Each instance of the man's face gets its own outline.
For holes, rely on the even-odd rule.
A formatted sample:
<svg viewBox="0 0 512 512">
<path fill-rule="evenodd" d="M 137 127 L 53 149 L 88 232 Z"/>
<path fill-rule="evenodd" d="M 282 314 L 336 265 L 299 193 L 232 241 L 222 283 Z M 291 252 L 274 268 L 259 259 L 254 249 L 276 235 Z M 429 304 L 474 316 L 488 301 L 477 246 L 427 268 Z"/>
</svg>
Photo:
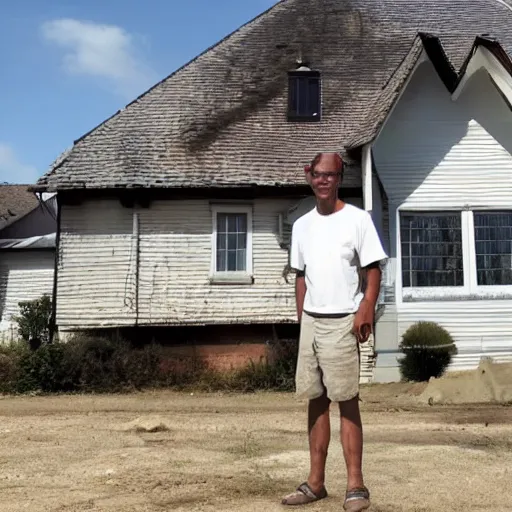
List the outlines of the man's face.
<svg viewBox="0 0 512 512">
<path fill-rule="evenodd" d="M 324 154 L 320 160 L 315 166 L 314 171 L 313 169 L 307 173 L 307 178 L 308 182 L 312 188 L 315 195 L 318 200 L 327 200 L 337 196 L 339 187 L 341 180 L 341 171 L 338 157 L 334 154 Z"/>
</svg>

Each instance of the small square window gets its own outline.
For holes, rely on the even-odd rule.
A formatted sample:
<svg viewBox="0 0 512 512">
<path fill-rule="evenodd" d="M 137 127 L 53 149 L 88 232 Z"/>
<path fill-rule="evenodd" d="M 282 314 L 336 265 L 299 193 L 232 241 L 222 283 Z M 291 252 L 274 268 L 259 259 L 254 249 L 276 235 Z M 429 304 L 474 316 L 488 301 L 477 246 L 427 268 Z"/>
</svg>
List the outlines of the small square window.
<svg viewBox="0 0 512 512">
<path fill-rule="evenodd" d="M 309 71 L 297 70 L 289 73 L 288 108 L 288 121 L 309 121 L 311 122 L 320 121 L 321 117 L 321 84 L 320 73 L 316 71 Z"/>
<path fill-rule="evenodd" d="M 213 212 L 212 259 L 211 281 L 217 283 L 234 283 L 247 284 L 252 282 L 252 212 L 251 207 L 229 205 L 214 207 Z"/>
</svg>

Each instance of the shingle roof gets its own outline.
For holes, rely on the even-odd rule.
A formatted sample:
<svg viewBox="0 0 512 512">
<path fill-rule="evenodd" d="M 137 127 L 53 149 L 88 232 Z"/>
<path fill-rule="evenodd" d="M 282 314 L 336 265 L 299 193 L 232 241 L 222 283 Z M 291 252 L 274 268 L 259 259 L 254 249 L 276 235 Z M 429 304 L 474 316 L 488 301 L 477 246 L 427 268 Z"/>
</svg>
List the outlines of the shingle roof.
<svg viewBox="0 0 512 512">
<path fill-rule="evenodd" d="M 270 10 L 241 28 L 176 72 L 84 137 L 37 183 L 41 189 L 145 187 L 183 187 L 273 185 L 303 184 L 302 166 L 318 150 L 339 150 L 372 130 L 372 116 L 380 99 L 392 102 L 398 86 L 402 83 L 419 50 L 417 34 L 424 31 L 439 37 L 454 68 L 459 69 L 470 51 L 476 36 L 487 33 L 497 38 L 508 53 L 512 51 L 512 9 L 498 0 L 283 0 Z M 291 123 L 286 120 L 287 96 L 287 71 L 294 68 L 299 56 L 322 73 L 322 121 L 318 123 Z M 358 167 L 347 170 L 347 184 L 359 184 Z"/>
<path fill-rule="evenodd" d="M 38 206 L 39 202 L 33 193 L 28 190 L 29 185 L 0 185 L 0 230 L 1 230 L 23 217 Z"/>
</svg>

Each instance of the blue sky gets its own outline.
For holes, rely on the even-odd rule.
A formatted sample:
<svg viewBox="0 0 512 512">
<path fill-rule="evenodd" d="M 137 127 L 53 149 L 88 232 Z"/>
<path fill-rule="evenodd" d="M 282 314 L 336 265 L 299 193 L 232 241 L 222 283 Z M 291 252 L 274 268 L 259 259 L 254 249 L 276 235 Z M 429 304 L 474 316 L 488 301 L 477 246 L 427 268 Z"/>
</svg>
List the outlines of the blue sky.
<svg viewBox="0 0 512 512">
<path fill-rule="evenodd" d="M 0 22 L 0 182 L 31 183 L 44 173 L 55 158 L 78 138 L 158 81 L 237 28 L 274 4 L 275 0 L 89 0 L 20 0 L 3 3 Z"/>
</svg>

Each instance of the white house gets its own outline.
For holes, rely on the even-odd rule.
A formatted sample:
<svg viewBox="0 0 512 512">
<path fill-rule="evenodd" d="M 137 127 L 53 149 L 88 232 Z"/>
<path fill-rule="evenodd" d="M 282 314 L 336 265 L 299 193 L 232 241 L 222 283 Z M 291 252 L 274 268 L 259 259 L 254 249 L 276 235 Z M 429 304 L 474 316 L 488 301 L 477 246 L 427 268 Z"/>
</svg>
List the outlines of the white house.
<svg viewBox="0 0 512 512">
<path fill-rule="evenodd" d="M 460 352 L 452 367 L 474 367 L 483 353 L 501 360 L 512 358 L 511 202 L 512 184 L 510 104 L 512 32 L 512 10 L 505 2 L 488 0 L 428 0 L 423 2 L 311 0 L 283 0 L 187 64 L 76 142 L 35 186 L 34 191 L 58 193 L 59 219 L 56 317 L 60 332 L 101 328 L 133 330 L 152 336 L 193 338 L 200 343 L 249 340 L 259 342 L 297 332 L 292 275 L 287 272 L 290 223 L 307 210 L 309 191 L 304 182 L 303 167 L 319 150 L 342 150 L 347 164 L 340 196 L 371 211 L 390 256 L 385 274 L 375 340 L 377 358 L 375 380 L 398 379 L 397 359 L 400 336 L 409 325 L 424 318 L 438 322 L 452 332 Z M 372 375 L 372 349 L 367 346 L 363 364 L 366 378 Z"/>
<path fill-rule="evenodd" d="M 19 302 L 41 298 L 42 294 L 52 295 L 54 284 L 55 250 L 57 204 L 55 194 L 43 194 L 42 203 L 28 189 L 28 185 L 0 185 L 0 342 L 10 341 L 18 338 L 16 325 L 12 317 L 19 314 Z"/>
</svg>

